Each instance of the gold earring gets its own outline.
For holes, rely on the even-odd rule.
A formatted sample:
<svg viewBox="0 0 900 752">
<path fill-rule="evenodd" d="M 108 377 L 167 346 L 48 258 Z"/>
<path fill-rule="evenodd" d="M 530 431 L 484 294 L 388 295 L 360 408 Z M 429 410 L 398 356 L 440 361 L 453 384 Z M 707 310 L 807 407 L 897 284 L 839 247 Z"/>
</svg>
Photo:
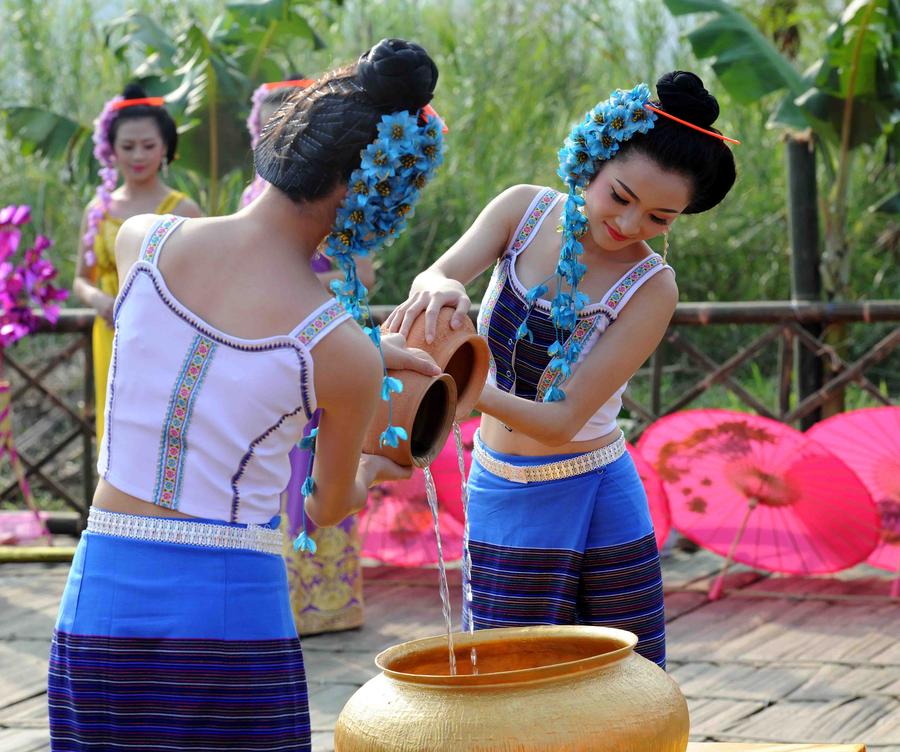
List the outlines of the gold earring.
<svg viewBox="0 0 900 752">
<path fill-rule="evenodd" d="M 162 162 L 161 171 L 163 179 L 168 179 L 168 159 L 164 155 Z"/>
<path fill-rule="evenodd" d="M 669 231 L 664 232 L 664 241 L 662 258 L 664 264 L 667 263 L 667 255 L 669 247 Z"/>
</svg>

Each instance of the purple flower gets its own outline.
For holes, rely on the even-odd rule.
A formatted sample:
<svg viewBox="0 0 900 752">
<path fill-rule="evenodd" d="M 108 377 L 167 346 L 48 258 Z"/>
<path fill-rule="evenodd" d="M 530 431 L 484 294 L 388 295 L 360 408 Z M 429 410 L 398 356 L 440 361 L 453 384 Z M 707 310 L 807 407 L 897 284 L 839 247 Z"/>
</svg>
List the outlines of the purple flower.
<svg viewBox="0 0 900 752">
<path fill-rule="evenodd" d="M 263 101 L 267 95 L 268 91 L 265 85 L 260 85 L 253 93 L 251 110 L 246 123 L 251 139 L 251 149 L 256 147 L 260 134 L 263 125 L 260 121 L 261 110 Z"/>
<path fill-rule="evenodd" d="M 50 247 L 51 241 L 43 235 L 37 235 L 31 247 L 25 248 L 20 260 L 14 259 L 21 240 L 21 228 L 31 220 L 30 206 L 24 205 L 13 205 L 0 210 L 0 349 L 7 347 L 34 330 L 39 324 L 42 317 L 52 322 L 58 320 L 59 308 L 57 302 L 66 299 L 68 292 L 54 286 L 51 282 L 57 272 L 52 263 L 43 257 L 43 252 Z"/>
<path fill-rule="evenodd" d="M 96 257 L 93 249 L 99 225 L 111 202 L 111 193 L 115 189 L 118 176 L 113 160 L 113 149 L 109 137 L 110 127 L 117 114 L 113 107 L 116 102 L 121 101 L 123 97 L 117 96 L 107 102 L 95 122 L 92 137 L 94 145 L 94 155 L 101 166 L 98 172 L 101 182 L 97 189 L 94 204 L 88 211 L 87 230 L 82 239 L 84 264 L 90 268 L 96 264 Z"/>
</svg>

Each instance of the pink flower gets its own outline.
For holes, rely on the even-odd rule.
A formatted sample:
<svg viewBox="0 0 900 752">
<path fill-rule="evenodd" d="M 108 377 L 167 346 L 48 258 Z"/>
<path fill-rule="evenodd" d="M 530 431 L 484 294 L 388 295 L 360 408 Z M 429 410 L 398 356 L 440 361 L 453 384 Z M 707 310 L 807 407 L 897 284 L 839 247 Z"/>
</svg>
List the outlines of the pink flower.
<svg viewBox="0 0 900 752">
<path fill-rule="evenodd" d="M 20 228 L 31 221 L 31 210 L 27 205 L 10 205 L 0 210 L 0 348 L 5 348 L 36 329 L 43 318 L 53 323 L 58 319 L 59 307 L 56 302 L 67 298 L 67 291 L 55 287 L 51 282 L 57 272 L 52 263 L 43 257 L 43 252 L 51 246 L 51 241 L 43 235 L 37 235 L 32 246 L 24 249 L 21 260 L 14 259 L 22 237 Z"/>
<path fill-rule="evenodd" d="M 31 217 L 30 211 L 30 207 L 26 205 L 10 205 L 0 210 L 0 226 L 9 225 L 20 226 L 29 222 Z"/>
</svg>

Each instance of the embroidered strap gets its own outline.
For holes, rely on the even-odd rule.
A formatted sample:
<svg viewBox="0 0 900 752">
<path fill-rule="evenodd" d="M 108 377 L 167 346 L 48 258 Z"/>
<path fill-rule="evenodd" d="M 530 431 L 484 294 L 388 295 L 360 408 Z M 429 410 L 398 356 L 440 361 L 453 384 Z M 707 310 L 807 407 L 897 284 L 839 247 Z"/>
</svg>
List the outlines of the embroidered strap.
<svg viewBox="0 0 900 752">
<path fill-rule="evenodd" d="M 563 194 L 551 189 L 546 189 L 538 193 L 523 216 L 515 232 L 513 240 L 510 244 L 507 253 L 517 257 L 528 245 L 539 229 L 547 212 L 559 201 Z"/>
<path fill-rule="evenodd" d="M 330 331 L 349 317 L 349 314 L 337 300 L 331 300 L 319 307 L 294 329 L 291 335 L 300 340 L 309 350 Z"/>
<path fill-rule="evenodd" d="M 623 307 L 640 286 L 650 278 L 663 269 L 669 268 L 658 254 L 653 254 L 636 265 L 617 282 L 610 290 L 604 299 L 603 304 L 608 310 L 615 314 Z"/>
<path fill-rule="evenodd" d="M 161 217 L 154 225 L 145 238 L 140 253 L 139 259 L 156 266 L 159 254 L 165 242 L 174 230 L 184 221 L 185 217 L 179 217 L 169 214 Z"/>
<path fill-rule="evenodd" d="M 577 344 L 583 348 L 597 328 L 603 316 L 598 314 L 590 317 L 579 318 L 574 329 L 571 334 L 566 340 L 566 345 Z M 549 363 L 542 373 L 536 389 L 535 402 L 542 402 L 545 395 L 556 379 L 557 373 L 555 369 L 550 369 Z"/>
<path fill-rule="evenodd" d="M 177 377 L 171 395 L 165 422 L 161 433 L 156 483 L 153 494 L 153 503 L 171 509 L 178 509 L 186 454 L 188 450 L 187 436 L 194 404 L 217 347 L 215 342 L 201 335 L 197 335 L 188 349 L 181 371 Z"/>
</svg>

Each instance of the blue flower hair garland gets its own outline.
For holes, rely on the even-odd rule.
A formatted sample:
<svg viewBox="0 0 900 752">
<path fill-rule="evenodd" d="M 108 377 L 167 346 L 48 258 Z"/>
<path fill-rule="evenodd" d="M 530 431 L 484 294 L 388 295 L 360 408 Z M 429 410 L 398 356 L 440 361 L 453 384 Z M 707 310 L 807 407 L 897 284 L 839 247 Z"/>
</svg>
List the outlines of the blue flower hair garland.
<svg viewBox="0 0 900 752">
<path fill-rule="evenodd" d="M 559 386 L 569 378 L 581 352 L 581 344 L 567 342 L 566 333 L 575 328 L 579 312 L 591 303 L 589 297 L 577 288 L 588 268 L 579 260 L 585 250 L 580 240 L 588 232 L 588 221 L 584 213 L 583 190 L 597 171 L 598 163 L 609 159 L 617 153 L 620 144 L 638 133 L 645 133 L 653 127 L 657 116 L 645 107 L 651 96 L 647 84 L 639 84 L 630 91 L 615 90 L 609 99 L 596 105 L 570 133 L 559 153 L 559 175 L 569 188 L 561 225 L 563 236 L 559 261 L 554 274 L 529 290 L 525 298 L 532 307 L 548 290 L 548 283 L 555 275 L 557 292 L 551 303 L 551 318 L 556 330 L 556 341 L 547 349 L 551 359 L 549 366 L 553 379 L 543 398 L 545 402 L 565 400 L 565 392 Z M 528 327 L 527 317 L 517 332 L 517 340 L 534 338 Z"/>
<path fill-rule="evenodd" d="M 388 424 L 380 437 L 380 445 L 398 446 L 400 440 L 408 440 L 406 429 L 392 424 L 392 394 L 402 392 L 402 382 L 388 376 L 381 345 L 380 330 L 373 322 L 368 301 L 368 291 L 358 278 L 355 257 L 365 256 L 394 241 L 404 229 L 422 190 L 443 160 L 443 137 L 441 120 L 432 112 L 422 111 L 416 115 L 402 111 L 383 116 L 377 127 L 377 138 L 363 150 L 361 164 L 351 175 L 347 195 L 337 213 L 335 225 L 325 242 L 325 253 L 335 261 L 345 275 L 344 281 L 333 280 L 330 287 L 337 299 L 362 327 L 380 352 L 384 374 L 380 396 L 388 403 Z M 307 535 L 304 511 L 303 529 L 293 543 L 296 550 L 315 551 L 315 542 Z M 302 491 L 304 500 L 315 491 L 311 474 L 314 445 L 312 440 L 309 467 Z"/>
</svg>

